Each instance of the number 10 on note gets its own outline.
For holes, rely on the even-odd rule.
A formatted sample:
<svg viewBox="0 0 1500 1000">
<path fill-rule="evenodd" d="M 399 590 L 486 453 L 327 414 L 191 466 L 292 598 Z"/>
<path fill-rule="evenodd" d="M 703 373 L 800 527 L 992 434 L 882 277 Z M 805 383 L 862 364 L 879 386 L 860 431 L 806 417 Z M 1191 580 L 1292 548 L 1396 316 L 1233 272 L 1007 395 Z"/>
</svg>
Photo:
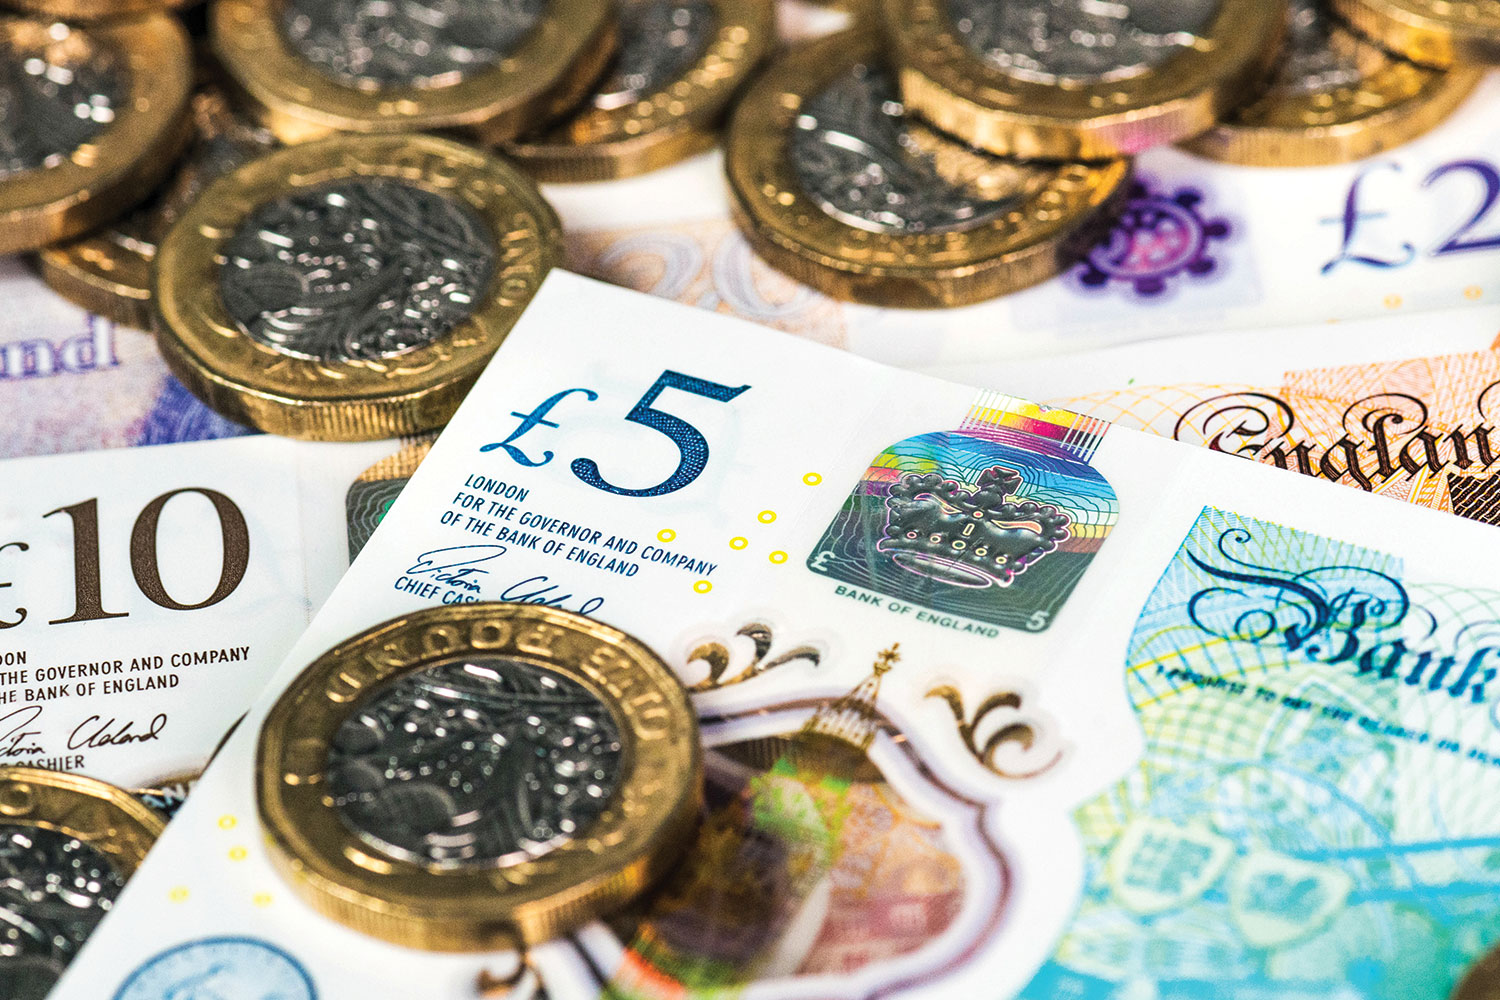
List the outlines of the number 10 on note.
<svg viewBox="0 0 1500 1000">
<path fill-rule="evenodd" d="M 136 517 L 129 540 L 127 563 L 139 592 L 153 604 L 172 611 L 194 611 L 217 605 L 233 594 L 243 580 L 249 563 L 250 543 L 248 527 L 242 511 L 230 497 L 212 489 L 192 487 L 165 492 L 147 504 Z M 222 560 L 219 580 L 210 595 L 193 603 L 172 595 L 163 578 L 158 552 L 161 518 L 169 502 L 185 494 L 198 494 L 212 505 L 219 524 Z M 101 589 L 106 565 L 102 555 L 99 522 L 99 499 L 92 498 L 46 512 L 42 519 L 57 518 L 71 521 L 73 541 L 73 611 L 65 616 L 47 620 L 50 626 L 129 617 L 129 610 L 107 610 Z M 0 591 L 14 586 L 4 568 L 31 553 L 31 544 L 21 539 L 0 543 Z M 31 612 L 26 606 L 19 606 L 9 613 L 0 613 L 0 629 L 15 628 L 27 620 Z"/>
</svg>

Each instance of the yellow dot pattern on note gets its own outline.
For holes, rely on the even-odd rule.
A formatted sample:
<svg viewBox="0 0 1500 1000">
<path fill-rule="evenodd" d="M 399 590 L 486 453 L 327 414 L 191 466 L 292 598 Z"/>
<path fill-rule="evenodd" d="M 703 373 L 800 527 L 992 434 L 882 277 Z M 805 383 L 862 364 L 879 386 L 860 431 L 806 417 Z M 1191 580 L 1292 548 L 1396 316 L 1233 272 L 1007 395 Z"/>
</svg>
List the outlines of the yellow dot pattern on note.
<svg viewBox="0 0 1500 1000">
<path fill-rule="evenodd" d="M 1383 304 L 1386 308 L 1393 309 L 1399 309 L 1403 304 L 1403 299 L 1400 295 L 1394 294 L 1389 294 L 1383 300 Z"/>
<path fill-rule="evenodd" d="M 258 907 L 266 907 L 272 904 L 273 898 L 270 893 L 262 892 L 252 896 L 252 904 Z"/>
<path fill-rule="evenodd" d="M 770 553 L 769 559 L 774 564 L 780 565 L 786 563 L 789 557 L 786 552 L 778 550 Z"/>
<path fill-rule="evenodd" d="M 1471 300 L 1476 300 L 1482 297 L 1483 291 L 1480 286 L 1469 286 L 1464 291 L 1465 297 Z"/>
<path fill-rule="evenodd" d="M 777 519 L 777 515 L 775 511 L 769 510 L 763 510 L 758 514 L 757 519 L 763 524 L 771 524 Z"/>
<path fill-rule="evenodd" d="M 672 542 L 677 536 L 676 532 L 671 529 L 663 529 L 657 533 L 658 540 L 665 543 Z"/>
<path fill-rule="evenodd" d="M 823 477 L 818 473 L 814 472 L 810 472 L 803 476 L 803 483 L 809 486 L 817 486 L 822 483 Z"/>
<path fill-rule="evenodd" d="M 218 826 L 224 830 L 232 830 L 237 824 L 237 817 L 227 814 L 220 817 L 218 821 Z"/>
<path fill-rule="evenodd" d="M 708 594 L 713 588 L 713 584 L 707 580 L 698 580 L 693 586 L 693 590 L 699 594 Z"/>
<path fill-rule="evenodd" d="M 749 542 L 747 538 L 740 536 L 736 536 L 730 540 L 730 547 L 736 550 L 743 550 L 748 546 Z"/>
<path fill-rule="evenodd" d="M 176 886 L 171 889 L 168 894 L 169 901 L 176 903 L 184 903 L 189 897 L 189 891 L 187 887 L 183 886 Z"/>
<path fill-rule="evenodd" d="M 229 850 L 228 855 L 229 860 L 233 862 L 239 862 L 244 860 L 248 857 L 248 852 L 246 848 L 242 846 L 235 846 Z"/>
</svg>

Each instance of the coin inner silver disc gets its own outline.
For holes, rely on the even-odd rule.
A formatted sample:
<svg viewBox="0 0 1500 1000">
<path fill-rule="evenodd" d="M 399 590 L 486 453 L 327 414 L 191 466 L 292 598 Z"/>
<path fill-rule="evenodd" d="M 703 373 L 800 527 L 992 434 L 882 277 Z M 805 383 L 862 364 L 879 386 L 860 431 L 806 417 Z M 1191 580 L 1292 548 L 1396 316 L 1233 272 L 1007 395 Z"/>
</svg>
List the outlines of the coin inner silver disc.
<svg viewBox="0 0 1500 1000">
<path fill-rule="evenodd" d="M 1136 77 L 1157 68 L 1178 51 L 1196 45 L 1219 10 L 1223 0 L 948 0 L 949 13 L 957 32 L 972 51 L 991 64 L 1020 79 L 1041 84 L 1110 82 Z"/>
<path fill-rule="evenodd" d="M 0 824 L 0 996 L 7 1000 L 43 1000 L 122 890 L 126 881 L 101 852 L 77 838 L 50 829 L 14 824 Z"/>
<path fill-rule="evenodd" d="M 1007 160 L 983 155 L 907 122 L 891 75 L 883 68 L 859 63 L 805 103 L 794 124 L 788 150 L 791 166 L 804 192 L 827 214 L 846 224 L 874 232 L 899 233 L 935 233 L 963 231 L 979 227 L 1013 210 L 1020 202 L 1020 194 L 1010 193 L 997 198 L 986 197 L 979 186 L 962 182 L 965 171 L 970 175 L 1017 169 Z M 964 167 L 945 176 L 938 161 L 946 152 L 965 161 Z"/>
<path fill-rule="evenodd" d="M 465 204 L 401 182 L 379 179 L 346 181 L 283 196 L 257 208 L 223 247 L 219 290 L 228 313 L 245 334 L 262 345 L 291 356 L 325 362 L 372 361 L 391 358 L 436 342 L 470 316 L 485 294 L 496 268 L 497 246 L 485 223 Z"/>
<path fill-rule="evenodd" d="M 7 43 L 0 43 L 0 180 L 22 172 L 57 166 L 82 145 L 94 140 L 115 121 L 117 109 L 127 100 L 130 83 L 128 67 L 112 51 L 89 42 L 60 25 L 43 30 L 28 31 Z"/>
<path fill-rule="evenodd" d="M 620 45 L 613 70 L 593 99 L 593 106 L 604 111 L 623 107 L 660 90 L 685 74 L 707 49 L 718 26 L 717 10 L 709 0 L 639 0 L 623 5 L 620 12 Z"/>
<path fill-rule="evenodd" d="M 1275 90 L 1299 95 L 1316 93 L 1359 84 L 1365 75 L 1360 65 L 1360 55 L 1365 54 L 1378 56 L 1373 45 L 1357 38 L 1349 29 L 1340 26 L 1325 0 L 1292 0 L 1289 13 L 1288 32 L 1274 86 Z M 1346 44 L 1337 45 L 1332 41 L 1335 31 L 1346 37 Z"/>
<path fill-rule="evenodd" d="M 401 87 L 431 88 L 451 86 L 507 57 L 536 26 L 549 0 L 284 0 L 280 15 L 280 28 L 289 46 L 322 73 L 344 84 L 368 90 Z"/>
<path fill-rule="evenodd" d="M 443 662 L 380 687 L 339 729 L 328 758 L 327 785 L 341 819 L 356 835 L 388 856 L 443 868 L 510 866 L 545 854 L 587 830 L 606 808 L 617 788 L 623 750 L 619 726 L 607 705 L 578 682 L 532 664 L 500 657 L 475 657 Z"/>
</svg>

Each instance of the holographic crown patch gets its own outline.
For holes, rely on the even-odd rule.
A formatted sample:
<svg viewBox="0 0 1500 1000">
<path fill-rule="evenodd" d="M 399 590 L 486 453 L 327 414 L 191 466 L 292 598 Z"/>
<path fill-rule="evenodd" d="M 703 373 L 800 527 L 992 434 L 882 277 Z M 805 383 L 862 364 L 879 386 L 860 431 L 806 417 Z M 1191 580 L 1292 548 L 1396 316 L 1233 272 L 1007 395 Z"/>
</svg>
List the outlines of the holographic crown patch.
<svg viewBox="0 0 1500 1000">
<path fill-rule="evenodd" d="M 897 443 L 877 456 L 807 560 L 812 571 L 898 600 L 992 624 L 1037 632 L 1048 628 L 1118 519 L 1117 497 L 1107 481 L 1088 463 L 1107 425 L 1103 421 L 1005 396 L 986 395 L 974 406 L 960 430 L 922 434 Z"/>
</svg>

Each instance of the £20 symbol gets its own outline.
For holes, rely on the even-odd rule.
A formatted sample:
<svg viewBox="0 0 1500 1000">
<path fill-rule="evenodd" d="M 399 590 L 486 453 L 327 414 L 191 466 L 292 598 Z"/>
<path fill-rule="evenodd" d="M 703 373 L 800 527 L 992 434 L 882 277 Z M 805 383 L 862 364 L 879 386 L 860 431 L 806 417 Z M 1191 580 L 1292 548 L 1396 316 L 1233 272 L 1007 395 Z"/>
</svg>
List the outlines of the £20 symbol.
<svg viewBox="0 0 1500 1000">
<path fill-rule="evenodd" d="M 627 488 L 611 483 L 593 458 L 578 458 L 570 463 L 571 472 L 586 485 L 617 495 L 631 497 L 656 497 L 679 491 L 696 481 L 706 467 L 709 459 L 709 445 L 702 433 L 690 423 L 656 406 L 657 400 L 666 389 L 673 389 L 719 402 L 730 402 L 751 387 L 747 385 L 733 387 L 666 369 L 624 417 L 625 421 L 646 427 L 665 436 L 676 446 L 679 455 L 677 467 L 659 483 L 643 488 Z M 558 406 L 576 395 L 591 403 L 599 400 L 599 394 L 587 388 L 571 388 L 554 394 L 528 413 L 514 412 L 510 415 L 522 421 L 505 440 L 481 446 L 480 452 L 504 451 L 512 460 L 526 467 L 542 467 L 553 461 L 554 453 L 548 449 L 535 453 L 525 450 L 518 442 L 537 427 L 558 428 L 561 424 L 548 418 Z"/>
<path fill-rule="evenodd" d="M 145 506 L 134 523 L 130 539 L 129 562 L 137 587 L 152 603 L 172 611 L 191 611 L 210 607 L 224 601 L 239 587 L 248 567 L 250 543 L 248 527 L 243 513 L 229 497 L 213 489 L 184 488 L 162 494 Z M 194 492 L 211 502 L 218 519 L 223 553 L 219 580 L 212 593 L 198 603 L 186 603 L 170 594 L 163 580 L 158 554 L 158 540 L 162 513 L 171 499 Z M 70 615 L 47 622 L 54 625 L 127 617 L 129 612 L 104 610 L 101 581 L 101 553 L 97 497 L 47 512 L 43 518 L 66 515 L 72 522 L 74 565 L 74 612 Z M 0 555 L 15 555 L 28 552 L 31 546 L 25 541 L 11 541 L 0 545 Z M 28 609 L 17 607 L 13 619 L 0 618 L 0 630 L 16 627 L 27 619 Z M 10 588 L 13 583 L 0 581 L 0 588 Z"/>
</svg>

